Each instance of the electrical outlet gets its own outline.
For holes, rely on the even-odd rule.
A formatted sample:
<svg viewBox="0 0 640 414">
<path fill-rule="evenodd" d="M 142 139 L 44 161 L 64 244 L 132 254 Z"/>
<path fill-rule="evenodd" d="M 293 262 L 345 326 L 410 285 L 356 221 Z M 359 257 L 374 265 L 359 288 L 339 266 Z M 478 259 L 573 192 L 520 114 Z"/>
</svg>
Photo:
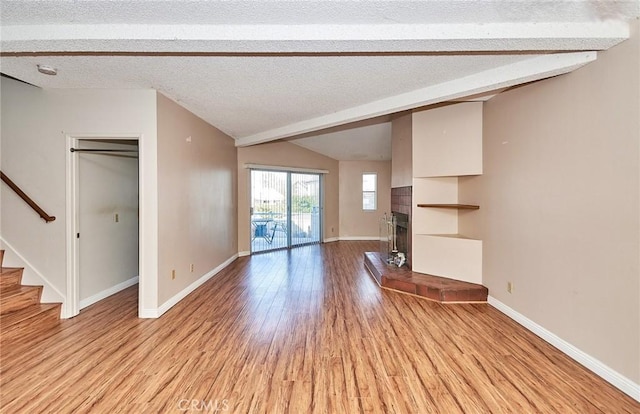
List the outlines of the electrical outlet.
<svg viewBox="0 0 640 414">
<path fill-rule="evenodd" d="M 174 268 L 171 272 L 171 278 L 173 281 L 176 277 L 176 272 Z"/>
<path fill-rule="evenodd" d="M 507 285 L 507 292 L 509 293 L 513 293 L 513 289 L 514 287 L 512 282 L 508 282 Z"/>
<path fill-rule="evenodd" d="M 190 272 L 192 272 L 193 274 L 194 270 L 194 264 L 190 264 Z"/>
</svg>

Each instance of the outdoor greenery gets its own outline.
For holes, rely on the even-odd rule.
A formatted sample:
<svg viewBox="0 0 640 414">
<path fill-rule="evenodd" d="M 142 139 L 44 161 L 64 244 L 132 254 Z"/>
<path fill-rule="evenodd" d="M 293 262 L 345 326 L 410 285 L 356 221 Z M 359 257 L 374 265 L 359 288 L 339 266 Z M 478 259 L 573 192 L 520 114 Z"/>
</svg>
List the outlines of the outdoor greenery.
<svg viewBox="0 0 640 414">
<path fill-rule="evenodd" d="M 310 213 L 317 212 L 317 204 L 316 197 L 303 195 L 293 195 L 291 200 L 292 204 L 292 211 L 299 213 Z M 256 203 L 253 210 L 253 214 L 261 214 L 268 213 L 272 214 L 277 213 L 283 213 L 286 209 L 284 201 L 274 201 L 272 202 Z"/>
<path fill-rule="evenodd" d="M 309 213 L 313 212 L 313 208 L 317 206 L 316 197 L 311 196 L 292 195 L 292 210 L 296 212 L 305 213 Z"/>
</svg>

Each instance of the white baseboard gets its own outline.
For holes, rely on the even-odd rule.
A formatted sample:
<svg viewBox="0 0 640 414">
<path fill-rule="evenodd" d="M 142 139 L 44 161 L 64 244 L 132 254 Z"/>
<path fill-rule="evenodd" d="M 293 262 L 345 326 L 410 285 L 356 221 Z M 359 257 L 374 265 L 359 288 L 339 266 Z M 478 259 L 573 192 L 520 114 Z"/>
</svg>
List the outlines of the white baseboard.
<svg viewBox="0 0 640 414">
<path fill-rule="evenodd" d="M 138 312 L 138 318 L 147 319 L 152 319 L 159 318 L 161 315 L 158 309 L 139 309 Z"/>
<path fill-rule="evenodd" d="M 138 275 L 131 278 L 114 286 L 104 290 L 100 292 L 85 299 L 79 301 L 79 310 L 83 309 L 99 301 L 108 297 L 125 289 L 138 283 L 139 279 Z"/>
<path fill-rule="evenodd" d="M 250 255 L 250 251 L 241 251 L 239 252 L 238 253 L 238 257 L 243 257 L 248 256 Z"/>
<path fill-rule="evenodd" d="M 488 303 L 520 324 L 573 359 L 605 380 L 629 396 L 640 402 L 640 385 L 634 382 L 606 365 L 597 359 L 593 357 L 564 340 L 493 297 L 489 295 Z"/>
<path fill-rule="evenodd" d="M 189 294 L 195 290 L 238 258 L 238 254 L 234 254 L 234 255 L 218 266 L 204 275 L 168 300 L 157 309 L 146 309 L 140 310 L 139 315 L 140 318 L 158 318 L 183 299 Z"/>
<path fill-rule="evenodd" d="M 376 236 L 339 236 L 341 237 L 336 237 L 324 239 L 324 243 L 326 243 L 338 241 L 380 241 L 380 237 Z"/>
<path fill-rule="evenodd" d="M 23 283 L 29 285 L 43 285 L 41 301 L 44 303 L 62 303 L 62 307 L 61 314 L 63 318 L 66 314 L 65 309 L 66 296 L 61 293 L 41 272 L 24 257 L 9 243 L 5 239 L 0 237 L 1 247 L 5 250 L 4 263 L 4 267 L 23 267 Z"/>
</svg>

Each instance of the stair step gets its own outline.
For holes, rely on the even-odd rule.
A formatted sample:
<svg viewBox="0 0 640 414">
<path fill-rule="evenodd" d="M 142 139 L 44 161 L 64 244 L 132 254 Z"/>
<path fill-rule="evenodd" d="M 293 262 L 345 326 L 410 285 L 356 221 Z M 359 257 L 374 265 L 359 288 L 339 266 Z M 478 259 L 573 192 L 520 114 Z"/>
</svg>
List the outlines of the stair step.
<svg viewBox="0 0 640 414">
<path fill-rule="evenodd" d="M 61 303 L 49 303 L 43 304 L 37 303 L 18 310 L 7 313 L 0 316 L 0 325 L 3 335 L 11 330 L 21 328 L 26 324 L 31 328 L 37 326 L 47 326 L 53 321 L 59 320 Z"/>
<path fill-rule="evenodd" d="M 23 272 L 23 268 L 2 267 L 0 273 L 0 286 L 5 287 L 9 287 L 15 285 L 19 285 L 21 281 Z"/>
<path fill-rule="evenodd" d="M 12 267 L 2 267 L 5 251 L 0 249 L 0 338 L 4 344 L 17 339 L 21 340 L 26 337 L 34 338 L 43 332 L 47 332 L 52 329 L 58 329 L 61 310 L 61 303 L 40 303 L 43 286 L 21 286 L 24 268 Z"/>
<path fill-rule="evenodd" d="M 28 307 L 28 306 L 39 303 L 43 286 L 26 286 L 18 285 L 4 288 L 0 291 L 0 315 L 4 315 L 4 314 Z"/>
</svg>

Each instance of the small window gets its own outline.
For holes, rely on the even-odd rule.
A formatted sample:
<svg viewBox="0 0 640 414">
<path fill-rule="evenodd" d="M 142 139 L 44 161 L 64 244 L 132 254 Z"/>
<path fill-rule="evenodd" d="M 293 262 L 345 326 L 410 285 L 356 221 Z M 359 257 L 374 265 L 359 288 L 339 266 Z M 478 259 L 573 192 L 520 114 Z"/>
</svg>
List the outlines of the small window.
<svg viewBox="0 0 640 414">
<path fill-rule="evenodd" d="M 374 173 L 364 173 L 362 177 L 363 204 L 363 210 L 377 210 L 377 175 Z"/>
</svg>

